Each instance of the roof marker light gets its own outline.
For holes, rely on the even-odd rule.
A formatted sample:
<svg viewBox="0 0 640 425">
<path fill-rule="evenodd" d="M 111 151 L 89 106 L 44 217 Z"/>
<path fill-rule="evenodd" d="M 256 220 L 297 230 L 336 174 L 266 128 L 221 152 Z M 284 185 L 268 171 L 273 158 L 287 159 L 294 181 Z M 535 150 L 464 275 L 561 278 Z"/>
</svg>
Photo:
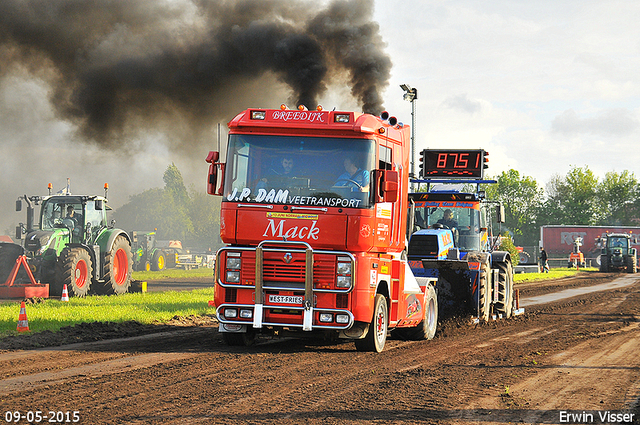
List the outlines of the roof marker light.
<svg viewBox="0 0 640 425">
<path fill-rule="evenodd" d="M 322 111 L 323 109 L 324 108 L 320 105 L 319 104 L 316 108 L 317 111 Z"/>
<path fill-rule="evenodd" d="M 288 109 L 286 103 L 285 105 L 284 103 L 280 105 L 280 109 L 283 110 L 284 110 Z"/>
<path fill-rule="evenodd" d="M 335 114 L 334 117 L 334 122 L 337 123 L 349 123 L 350 121 L 350 115 L 348 114 Z"/>
<path fill-rule="evenodd" d="M 298 110 L 302 111 L 306 111 L 308 110 L 306 106 L 301 104 L 301 105 L 298 106 Z"/>
</svg>

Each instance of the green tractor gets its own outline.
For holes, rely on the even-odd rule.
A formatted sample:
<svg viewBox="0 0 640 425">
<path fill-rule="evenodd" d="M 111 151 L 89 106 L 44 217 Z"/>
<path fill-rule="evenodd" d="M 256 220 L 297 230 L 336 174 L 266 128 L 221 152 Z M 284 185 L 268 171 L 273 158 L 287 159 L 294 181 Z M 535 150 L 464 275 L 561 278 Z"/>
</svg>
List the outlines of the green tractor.
<svg viewBox="0 0 640 425">
<path fill-rule="evenodd" d="M 115 222 L 107 223 L 107 187 L 105 183 L 105 196 L 54 195 L 44 196 L 21 196 L 16 203 L 16 211 L 21 211 L 23 200 L 27 205 L 27 221 L 26 226 L 22 223 L 16 228 L 16 238 L 21 239 L 25 234 L 23 253 L 13 248 L 11 255 L 0 255 L 2 259 L 1 263 L 13 263 L 18 255 L 24 253 L 36 280 L 50 284 L 50 295 L 60 295 L 65 284 L 70 296 L 84 297 L 89 294 L 122 294 L 128 292 L 131 282 L 132 264 L 131 239 L 125 231 L 114 228 Z M 40 205 L 40 226 L 34 227 L 34 205 Z"/>
<path fill-rule="evenodd" d="M 171 256 L 168 256 L 166 252 L 156 246 L 156 232 L 131 231 L 131 235 L 133 256 L 133 268 L 138 271 L 163 271 L 171 262 Z"/>
<path fill-rule="evenodd" d="M 604 234 L 598 241 L 602 248 L 600 259 L 600 272 L 620 271 L 624 270 L 628 273 L 637 273 L 637 254 L 636 249 L 630 245 L 634 242 L 629 234 L 619 233 L 614 234 Z"/>
</svg>

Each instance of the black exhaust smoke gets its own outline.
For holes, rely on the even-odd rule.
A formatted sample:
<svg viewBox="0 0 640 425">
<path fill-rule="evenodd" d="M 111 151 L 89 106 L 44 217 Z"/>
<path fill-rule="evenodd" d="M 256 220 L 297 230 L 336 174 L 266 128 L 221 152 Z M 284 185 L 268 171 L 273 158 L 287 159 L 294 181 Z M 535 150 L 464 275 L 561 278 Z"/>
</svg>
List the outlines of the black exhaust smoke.
<svg viewBox="0 0 640 425">
<path fill-rule="evenodd" d="M 290 87 L 289 102 L 313 107 L 332 81 L 349 82 L 352 94 L 366 112 L 378 114 L 383 110 L 380 92 L 388 83 L 391 65 L 376 23 L 372 22 L 373 0 L 335 0 L 320 11 L 314 2 L 267 0 L 56 0 L 3 0 L 0 4 L 0 78 L 10 74 L 27 72 L 46 81 L 51 87 L 50 100 L 59 118 L 70 121 L 76 125 L 82 138 L 110 148 L 127 148 L 126 140 L 145 130 L 165 131 L 181 142 L 198 139 L 201 133 L 210 134 L 212 124 L 230 116 L 229 105 L 242 108 L 256 105 L 256 99 L 267 99 L 256 90 L 255 80 L 270 74 Z M 280 103 L 281 99 L 271 99 L 266 106 Z"/>
</svg>

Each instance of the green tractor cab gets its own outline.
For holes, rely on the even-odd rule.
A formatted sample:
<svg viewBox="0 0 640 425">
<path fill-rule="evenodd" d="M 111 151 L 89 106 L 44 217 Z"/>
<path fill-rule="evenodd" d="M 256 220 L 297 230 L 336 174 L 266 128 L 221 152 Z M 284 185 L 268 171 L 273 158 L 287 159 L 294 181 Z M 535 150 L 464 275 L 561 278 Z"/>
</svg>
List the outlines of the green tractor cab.
<svg viewBox="0 0 640 425">
<path fill-rule="evenodd" d="M 630 273 L 637 273 L 637 255 L 636 248 L 631 245 L 636 242 L 629 234 L 619 233 L 608 233 L 597 239 L 602 248 L 600 258 L 600 272 L 623 271 Z"/>
<path fill-rule="evenodd" d="M 107 203 L 105 186 L 105 197 L 99 196 L 59 195 L 20 197 L 16 203 L 16 211 L 22 210 L 22 200 L 27 204 L 27 225 L 21 223 L 16 230 L 16 238 L 21 240 L 24 235 L 24 251 L 36 280 L 49 283 L 51 295 L 60 295 L 66 283 L 69 294 L 81 297 L 91 294 L 120 294 L 128 292 L 131 283 L 132 261 L 131 239 L 125 231 L 115 228 L 115 221 L 107 222 Z M 34 226 L 34 205 L 40 205 L 40 218 L 38 226 Z"/>
</svg>

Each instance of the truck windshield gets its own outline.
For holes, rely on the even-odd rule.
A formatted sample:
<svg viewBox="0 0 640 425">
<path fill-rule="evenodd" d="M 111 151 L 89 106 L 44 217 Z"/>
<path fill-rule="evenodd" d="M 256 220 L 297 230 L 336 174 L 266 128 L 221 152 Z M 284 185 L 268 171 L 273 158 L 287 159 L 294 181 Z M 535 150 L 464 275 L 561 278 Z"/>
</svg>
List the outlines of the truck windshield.
<svg viewBox="0 0 640 425">
<path fill-rule="evenodd" d="M 464 251 L 480 250 L 481 246 L 481 228 L 486 227 L 482 224 L 483 220 L 478 209 L 443 206 L 441 202 L 416 202 L 414 225 L 414 231 L 427 228 L 437 228 L 441 227 L 448 228 L 452 230 L 456 239 L 456 246 Z"/>
<path fill-rule="evenodd" d="M 246 202 L 255 203 L 300 205 L 315 207 L 365 208 L 370 206 L 370 189 L 375 160 L 374 142 L 367 139 L 353 139 L 262 135 L 230 135 L 226 164 L 223 202 Z"/>
</svg>

